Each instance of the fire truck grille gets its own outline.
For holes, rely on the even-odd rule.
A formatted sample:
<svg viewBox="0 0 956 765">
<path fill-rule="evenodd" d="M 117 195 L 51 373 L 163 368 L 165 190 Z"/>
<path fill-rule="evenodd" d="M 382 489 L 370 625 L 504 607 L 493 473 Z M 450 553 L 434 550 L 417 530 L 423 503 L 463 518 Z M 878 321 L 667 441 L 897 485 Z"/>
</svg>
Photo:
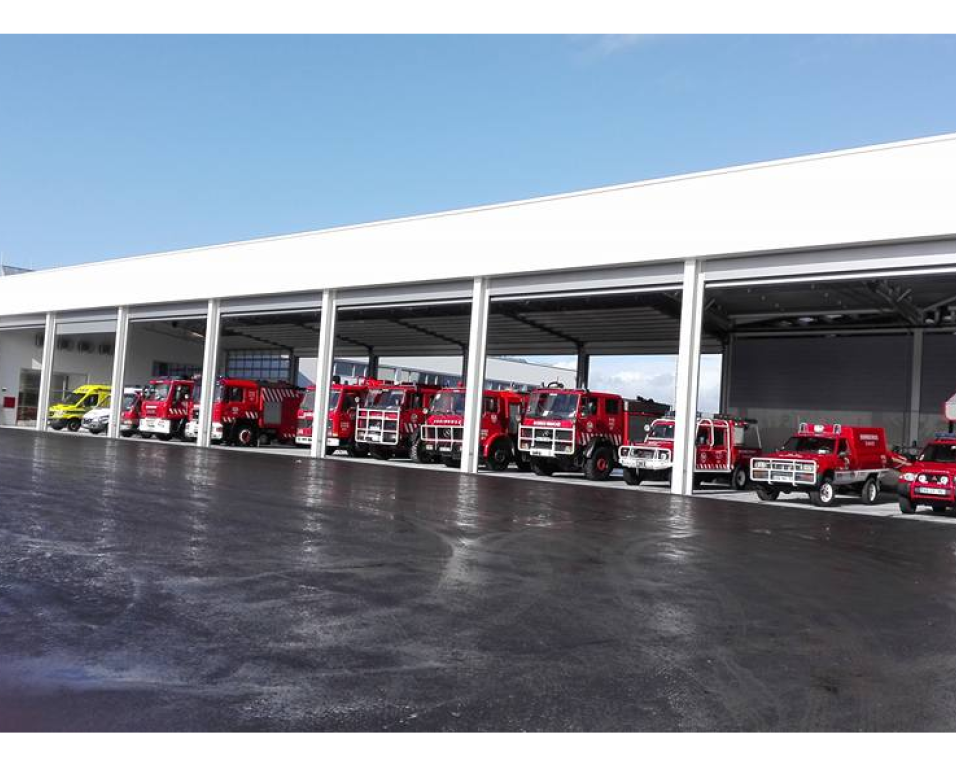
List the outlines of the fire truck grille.
<svg viewBox="0 0 956 765">
<path fill-rule="evenodd" d="M 463 439 L 463 427 L 459 426 L 427 426 L 422 426 L 421 432 L 421 436 L 427 447 L 430 449 L 441 451 L 456 450 L 460 449 Z"/>
<path fill-rule="evenodd" d="M 816 464 L 812 461 L 788 459 L 758 459 L 751 461 L 751 479 L 756 482 L 794 484 L 816 484 Z"/>
<path fill-rule="evenodd" d="M 394 410 L 386 410 L 364 409 L 360 408 L 357 412 L 355 435 L 355 440 L 360 443 L 378 444 L 396 446 L 401 438 L 399 412 Z"/>
<path fill-rule="evenodd" d="M 308 418 L 299 418 L 297 421 L 297 428 L 302 429 L 307 429 L 312 427 L 312 420 Z"/>
<path fill-rule="evenodd" d="M 575 447 L 574 428 L 551 428 L 531 426 L 520 426 L 519 431 L 518 450 L 529 452 L 533 456 L 547 456 L 570 455 L 574 453 Z"/>
</svg>

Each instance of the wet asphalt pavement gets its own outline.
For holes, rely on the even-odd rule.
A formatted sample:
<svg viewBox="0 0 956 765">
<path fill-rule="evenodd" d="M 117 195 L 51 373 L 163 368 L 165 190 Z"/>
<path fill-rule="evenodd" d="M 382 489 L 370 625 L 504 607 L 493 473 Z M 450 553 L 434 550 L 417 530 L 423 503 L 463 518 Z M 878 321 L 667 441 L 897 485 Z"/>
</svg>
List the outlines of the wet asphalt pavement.
<svg viewBox="0 0 956 765">
<path fill-rule="evenodd" d="M 666 495 L 431 471 L 398 470 L 374 463 L 312 460 L 0 430 L 0 729 L 112 730 L 283 729 L 332 730 L 872 730 L 956 729 L 956 528 L 707 499 L 675 499 Z"/>
</svg>

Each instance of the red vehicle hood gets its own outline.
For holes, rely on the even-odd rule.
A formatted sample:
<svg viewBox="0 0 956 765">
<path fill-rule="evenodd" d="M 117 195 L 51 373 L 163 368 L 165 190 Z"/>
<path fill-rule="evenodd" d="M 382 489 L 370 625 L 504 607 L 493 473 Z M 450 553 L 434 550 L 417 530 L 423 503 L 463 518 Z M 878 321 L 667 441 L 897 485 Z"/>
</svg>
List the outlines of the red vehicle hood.
<svg viewBox="0 0 956 765">
<path fill-rule="evenodd" d="M 956 464 L 952 463 L 930 462 L 917 462 L 909 463 L 906 467 L 906 472 L 910 472 L 917 473 L 921 472 L 936 473 L 941 473 L 949 475 L 956 473 Z"/>
<path fill-rule="evenodd" d="M 816 463 L 831 461 L 835 455 L 822 455 L 814 453 L 809 453 L 793 451 L 778 451 L 774 452 L 762 454 L 762 458 L 777 459 L 794 459 L 808 461 L 812 461 Z"/>
</svg>

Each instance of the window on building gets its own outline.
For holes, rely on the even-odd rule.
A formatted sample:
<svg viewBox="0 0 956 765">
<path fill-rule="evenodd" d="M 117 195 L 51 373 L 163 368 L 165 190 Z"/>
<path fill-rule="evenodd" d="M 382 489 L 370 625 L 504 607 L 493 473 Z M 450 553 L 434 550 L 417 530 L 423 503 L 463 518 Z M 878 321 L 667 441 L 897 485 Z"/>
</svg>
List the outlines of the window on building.
<svg viewBox="0 0 956 765">
<path fill-rule="evenodd" d="M 290 379 L 291 369 L 291 357 L 288 353 L 268 351 L 243 351 L 227 353 L 225 371 L 225 376 L 243 379 L 278 381 L 285 381 Z"/>
</svg>

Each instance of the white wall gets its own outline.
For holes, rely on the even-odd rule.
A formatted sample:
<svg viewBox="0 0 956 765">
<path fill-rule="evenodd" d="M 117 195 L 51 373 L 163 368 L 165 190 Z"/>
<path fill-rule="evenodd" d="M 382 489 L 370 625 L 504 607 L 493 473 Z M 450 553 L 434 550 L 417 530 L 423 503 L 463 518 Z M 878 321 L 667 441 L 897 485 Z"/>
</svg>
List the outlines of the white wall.
<svg viewBox="0 0 956 765">
<path fill-rule="evenodd" d="M 201 341 L 186 340 L 164 334 L 161 327 L 157 328 L 147 324 L 131 323 L 128 336 L 128 352 L 125 367 L 125 385 L 142 385 L 148 382 L 152 374 L 154 362 L 162 362 L 197 365 L 202 366 L 204 345 Z"/>
<path fill-rule="evenodd" d="M 0 280 L 0 316 L 114 305 L 120 300 L 133 305 L 223 297 L 403 283 L 664 261 L 953 235 L 952 169 L 956 164 L 956 134 L 939 137 L 727 169 L 534 200 L 400 220 L 15 275 Z M 189 279 L 155 279 L 149 274 L 188 273 Z M 78 290 L 78 281 L 98 285 L 96 291 Z"/>
</svg>

